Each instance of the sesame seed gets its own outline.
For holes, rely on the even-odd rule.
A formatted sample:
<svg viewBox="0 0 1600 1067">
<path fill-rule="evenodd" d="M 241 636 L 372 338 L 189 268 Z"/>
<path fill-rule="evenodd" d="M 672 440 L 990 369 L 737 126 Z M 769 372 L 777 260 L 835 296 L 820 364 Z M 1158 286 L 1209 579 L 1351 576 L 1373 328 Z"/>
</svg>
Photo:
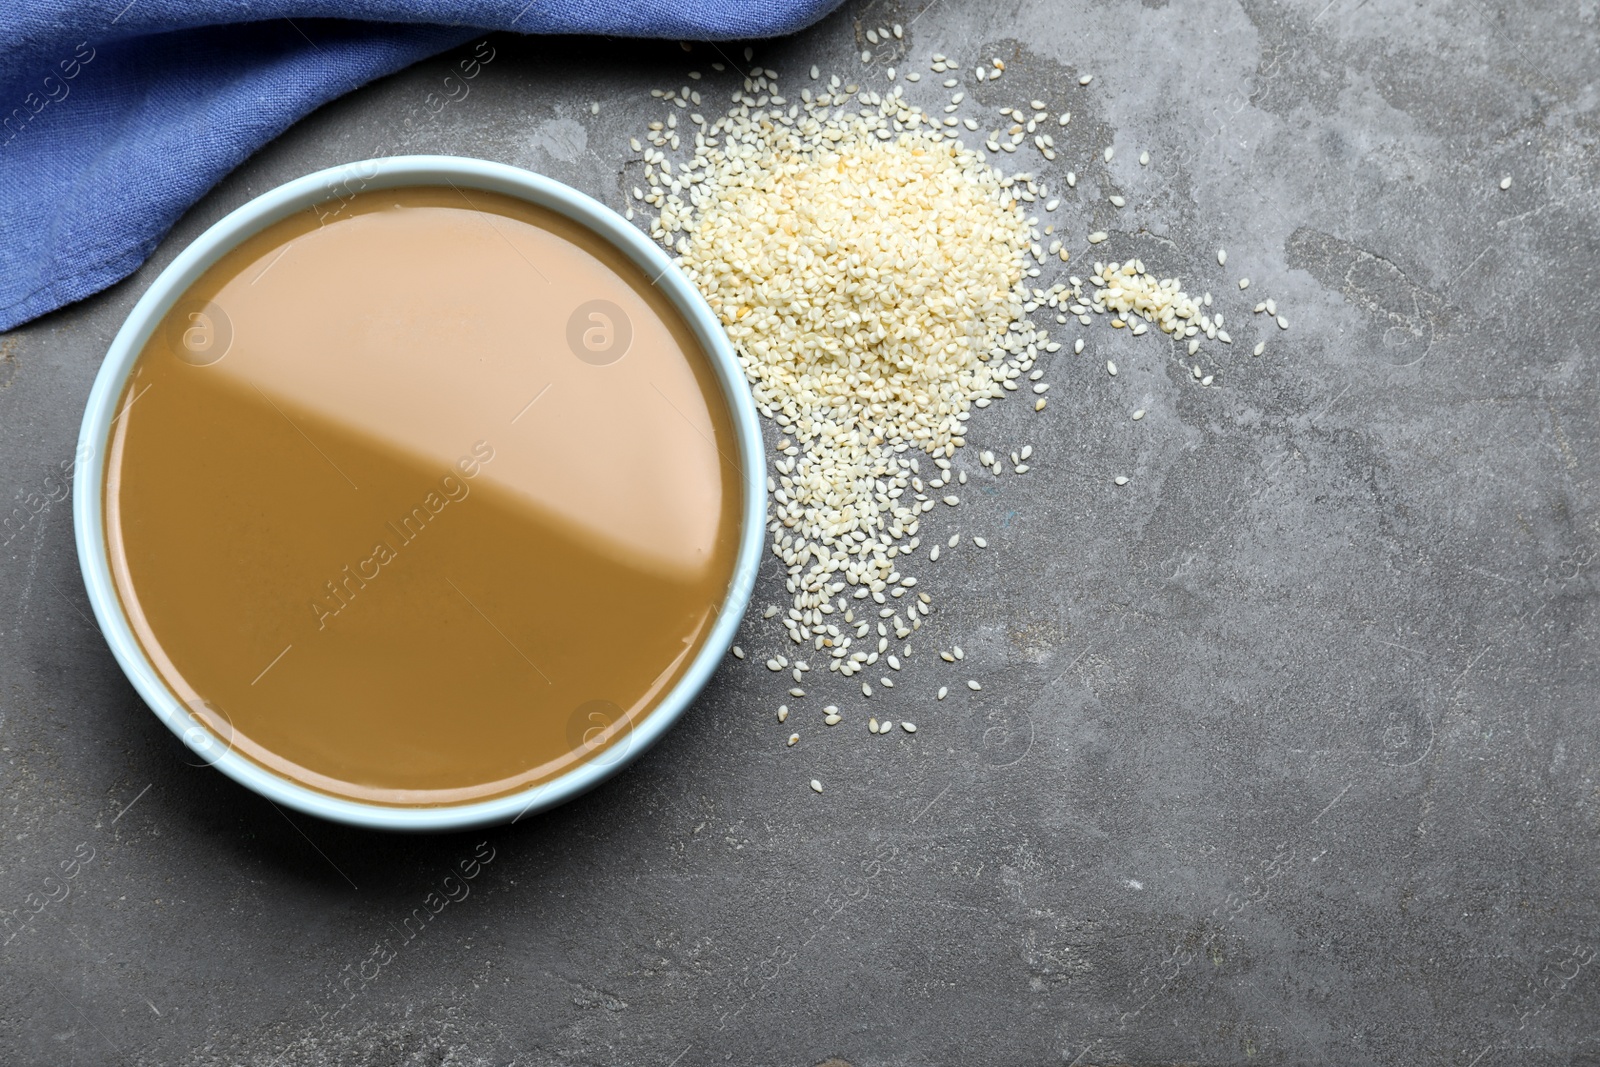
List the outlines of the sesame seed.
<svg viewBox="0 0 1600 1067">
<path fill-rule="evenodd" d="M 973 541 L 976 546 L 981 549 L 984 549 L 988 547 L 988 542 L 983 537 L 974 537 Z"/>
<path fill-rule="evenodd" d="M 1107 371 L 1110 376 L 1116 376 L 1118 372 L 1115 362 L 1108 360 L 1106 363 L 1106 367 Z"/>
<path fill-rule="evenodd" d="M 1094 76 L 1090 74 L 1083 74 L 1078 80 L 1078 84 L 1081 86 L 1086 86 L 1090 84 Z"/>
<path fill-rule="evenodd" d="M 1108 239 L 1108 234 L 1103 231 L 1097 231 L 1088 235 L 1087 241 L 1092 244 L 1097 244 L 1103 242 Z"/>
<path fill-rule="evenodd" d="M 1287 319 L 1283 316 L 1277 316 L 1276 322 L 1280 329 L 1287 330 L 1289 326 Z"/>
<path fill-rule="evenodd" d="M 823 787 L 820 781 L 816 779 L 812 779 L 810 782 L 810 788 L 815 792 L 819 794 L 823 792 Z"/>
<path fill-rule="evenodd" d="M 741 647 L 735 644 L 731 649 L 733 655 L 737 658 L 741 660 L 745 658 L 745 654 Z"/>
<path fill-rule="evenodd" d="M 1118 208 L 1124 207 L 1126 203 L 1125 198 L 1119 195 L 1111 195 L 1108 199 L 1111 204 Z"/>
<path fill-rule="evenodd" d="M 1144 409 L 1141 408 L 1134 411 L 1131 416 L 1133 421 L 1139 421 L 1143 419 L 1146 413 Z"/>
<path fill-rule="evenodd" d="M 944 700 L 948 694 L 948 688 L 942 686 L 937 690 L 936 700 Z"/>
<path fill-rule="evenodd" d="M 976 680 L 968 680 L 966 684 L 970 691 L 981 691 L 982 687 Z"/>
<path fill-rule="evenodd" d="M 1265 342 L 1260 342 L 1254 347 L 1252 355 L 1259 356 L 1263 354 L 1265 347 Z"/>
<path fill-rule="evenodd" d="M 1141 166 L 1147 166 L 1149 162 L 1150 158 L 1148 151 L 1141 151 L 1138 161 Z"/>
<path fill-rule="evenodd" d="M 800 738 L 798 733 L 792 733 L 787 741 L 787 745 L 792 747 L 794 745 L 798 742 Z"/>
<path fill-rule="evenodd" d="M 788 694 L 793 697 L 799 698 L 805 696 L 805 693 L 803 689 L 797 687 L 788 690 Z"/>
<path fill-rule="evenodd" d="M 878 720 L 874 717 L 869 719 L 868 727 L 870 733 L 877 734 L 879 725 Z"/>
<path fill-rule="evenodd" d="M 1513 180 L 1509 175 L 1502 178 L 1499 184 L 1499 188 L 1503 191 L 1511 188 Z"/>
<path fill-rule="evenodd" d="M 778 710 L 777 715 L 777 720 L 781 723 L 785 722 L 788 716 L 789 712 L 787 705 L 781 705 Z"/>
<path fill-rule="evenodd" d="M 1114 154 L 1114 148 L 1111 146 L 1107 146 L 1104 150 L 1103 157 L 1104 155 L 1104 161 L 1108 163 L 1112 161 Z"/>
<path fill-rule="evenodd" d="M 1240 290 L 1245 290 L 1249 288 L 1250 282 L 1249 278 L 1241 278 L 1238 283 Z"/>
<path fill-rule="evenodd" d="M 1115 485 L 1122 486 L 1128 484 L 1129 479 L 1124 476 L 1118 476 L 1113 479 Z"/>
<path fill-rule="evenodd" d="M 1219 265 L 1226 265 L 1227 254 L 1225 249 L 1219 249 L 1216 255 Z"/>
<path fill-rule="evenodd" d="M 909 721 L 901 722 L 901 726 L 904 731 L 909 734 L 913 734 L 917 732 L 917 728 L 915 724 Z"/>
</svg>

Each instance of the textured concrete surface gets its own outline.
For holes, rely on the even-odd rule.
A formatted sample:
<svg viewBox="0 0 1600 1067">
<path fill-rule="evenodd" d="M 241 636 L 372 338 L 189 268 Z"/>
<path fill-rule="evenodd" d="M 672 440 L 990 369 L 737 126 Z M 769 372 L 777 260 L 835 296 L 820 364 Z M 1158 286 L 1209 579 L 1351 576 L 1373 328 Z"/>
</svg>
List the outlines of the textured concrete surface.
<svg viewBox="0 0 1600 1067">
<path fill-rule="evenodd" d="M 942 609 L 917 643 L 915 677 L 879 706 L 921 724 L 915 738 L 816 728 L 793 750 L 772 717 L 786 680 L 731 659 L 685 721 L 628 772 L 580 802 L 512 829 L 440 839 L 386 838 L 285 815 L 196 762 L 133 696 L 87 615 L 65 503 L 52 503 L 94 372 L 120 321 L 163 263 L 224 212 L 283 180 L 354 157 L 420 151 L 476 154 L 546 172 L 620 207 L 626 139 L 661 109 L 646 93 L 715 58 L 707 47 L 506 39 L 461 100 L 446 56 L 359 92 L 298 125 L 195 208 L 140 274 L 100 297 L 0 338 L 0 491 L 8 501 L 0 621 L 0 1061 L 9 1065 L 700 1064 L 1306 1064 L 1476 1065 L 1600 1063 L 1600 814 L 1596 562 L 1600 541 L 1600 408 L 1597 404 L 1600 17 L 1595 0 L 1532 4 L 1387 0 L 1024 0 L 1002 3 L 855 3 L 800 38 L 758 46 L 756 60 L 796 80 L 811 63 L 857 71 L 864 27 L 902 21 L 925 101 L 938 94 L 925 57 L 1006 58 L 1007 76 L 969 91 L 986 110 L 1039 97 L 1075 113 L 1051 177 L 1082 176 L 1059 214 L 1064 232 L 1112 231 L 1106 250 L 1217 293 L 1237 341 L 1201 390 L 1165 342 L 1089 329 L 1086 357 L 1056 356 L 1046 415 L 1007 402 L 973 419 L 977 447 L 1035 445 L 1034 473 L 981 482 L 957 518 L 930 518 L 992 542 L 922 570 Z M 1292 320 L 1287 334 L 1249 314 L 1239 275 Z M 933 704 L 932 685 L 971 674 L 985 691 Z M 741 643 L 761 655 L 779 648 L 778 630 L 749 622 Z M 960 676 L 930 658 L 951 642 L 968 652 Z M 405 919 L 438 909 L 414 938 Z M 782 594 L 769 574 L 756 603 Z"/>
</svg>

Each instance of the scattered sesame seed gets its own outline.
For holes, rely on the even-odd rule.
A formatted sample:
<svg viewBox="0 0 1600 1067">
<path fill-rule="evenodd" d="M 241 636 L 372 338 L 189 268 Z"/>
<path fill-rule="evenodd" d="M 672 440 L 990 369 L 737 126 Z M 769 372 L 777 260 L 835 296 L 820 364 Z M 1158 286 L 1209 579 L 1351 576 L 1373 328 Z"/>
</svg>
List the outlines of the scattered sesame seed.
<svg viewBox="0 0 1600 1067">
<path fill-rule="evenodd" d="M 1106 364 L 1106 368 L 1109 375 L 1114 377 L 1118 374 L 1118 370 L 1114 361 L 1107 360 Z"/>
<path fill-rule="evenodd" d="M 1125 198 L 1119 195 L 1111 195 L 1108 199 L 1111 204 L 1118 208 L 1124 207 L 1126 203 Z"/>
<path fill-rule="evenodd" d="M 1122 486 L 1128 484 L 1129 479 L 1125 476 L 1118 476 L 1113 479 L 1115 485 Z"/>
<path fill-rule="evenodd" d="M 981 691 L 982 687 L 976 680 L 968 680 L 966 684 L 969 689 L 973 691 Z"/>
<path fill-rule="evenodd" d="M 1150 158 L 1148 151 L 1141 151 L 1138 161 L 1141 166 L 1147 166 L 1149 162 Z"/>
<path fill-rule="evenodd" d="M 1104 157 L 1104 161 L 1108 163 L 1111 162 L 1114 156 L 1114 148 L 1111 146 L 1107 146 L 1104 151 L 1103 155 Z"/>
<path fill-rule="evenodd" d="M 797 687 L 788 690 L 789 695 L 797 698 L 804 697 L 805 693 L 803 689 Z"/>
<path fill-rule="evenodd" d="M 1265 342 L 1260 342 L 1254 347 L 1252 355 L 1259 356 L 1263 354 L 1265 347 Z"/>
<path fill-rule="evenodd" d="M 810 782 L 810 788 L 815 792 L 819 794 L 823 792 L 823 787 L 820 781 L 816 779 L 812 779 Z"/>
<path fill-rule="evenodd" d="M 944 700 L 948 694 L 948 688 L 942 686 L 937 690 L 936 700 Z"/>
<path fill-rule="evenodd" d="M 1289 326 L 1287 319 L 1283 316 L 1279 315 L 1276 320 L 1278 327 L 1283 330 L 1287 330 Z"/>
<path fill-rule="evenodd" d="M 1144 409 L 1141 408 L 1134 411 L 1131 416 L 1133 421 L 1138 421 L 1142 420 L 1146 413 Z"/>
<path fill-rule="evenodd" d="M 741 660 L 745 658 L 745 654 L 741 647 L 735 644 L 731 649 L 733 655 L 737 658 Z"/>
<path fill-rule="evenodd" d="M 1508 175 L 1502 178 L 1499 184 L 1499 188 L 1503 191 L 1511 188 L 1513 181 L 1512 177 Z"/>
<path fill-rule="evenodd" d="M 1081 86 L 1086 86 L 1090 84 L 1094 76 L 1090 74 L 1083 74 L 1078 80 L 1078 84 Z"/>
<path fill-rule="evenodd" d="M 988 542 L 983 537 L 974 537 L 973 541 L 976 547 L 983 549 L 988 548 Z"/>
<path fill-rule="evenodd" d="M 1101 231 L 1097 231 L 1088 235 L 1087 241 L 1092 244 L 1097 244 L 1103 242 L 1108 239 L 1108 233 Z"/>
<path fill-rule="evenodd" d="M 1250 282 L 1249 278 L 1241 278 L 1238 283 L 1240 290 L 1245 290 L 1249 288 Z"/>
<path fill-rule="evenodd" d="M 810 77 L 812 80 L 816 80 L 820 78 L 820 67 L 813 65 L 810 71 Z"/>
<path fill-rule="evenodd" d="M 777 713 L 777 720 L 781 723 L 785 722 L 788 716 L 789 712 L 787 705 L 781 705 Z"/>
<path fill-rule="evenodd" d="M 915 724 L 909 721 L 901 722 L 901 727 L 906 733 L 913 734 L 917 732 L 917 728 Z"/>
<path fill-rule="evenodd" d="M 798 733 L 792 733 L 787 741 L 787 745 L 792 747 L 794 745 L 799 741 L 800 737 Z"/>
<path fill-rule="evenodd" d="M 1227 254 L 1225 249 L 1219 249 L 1216 255 L 1219 265 L 1226 265 Z"/>
</svg>

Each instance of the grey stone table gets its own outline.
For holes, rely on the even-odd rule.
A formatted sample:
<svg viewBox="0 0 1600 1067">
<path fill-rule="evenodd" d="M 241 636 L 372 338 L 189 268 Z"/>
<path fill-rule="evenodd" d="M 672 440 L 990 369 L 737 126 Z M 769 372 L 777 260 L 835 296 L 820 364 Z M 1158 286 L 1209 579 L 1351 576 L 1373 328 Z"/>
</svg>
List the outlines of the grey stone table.
<svg viewBox="0 0 1600 1067">
<path fill-rule="evenodd" d="M 916 737 L 812 729 L 794 750 L 772 717 L 787 680 L 731 658 L 682 724 L 627 772 L 579 802 L 511 828 L 461 837 L 394 839 L 288 816 L 196 762 L 133 695 L 88 616 L 65 504 L 51 504 L 95 369 L 121 320 L 164 262 L 223 213 L 282 181 L 340 161 L 409 151 L 474 154 L 542 171 L 621 207 L 628 139 L 661 109 L 647 94 L 718 58 L 709 46 L 502 37 L 463 99 L 446 55 L 329 105 L 251 160 L 190 212 L 142 271 L 107 293 L 0 338 L 0 485 L 9 515 L 0 578 L 0 917 L 0 1062 L 8 1064 L 631 1064 L 1304 1064 L 1478 1065 L 1600 1063 L 1600 597 L 1600 411 L 1594 349 L 1600 330 L 1600 17 L 1595 0 L 1537 4 L 1379 0 L 1025 0 L 1010 2 L 854 3 L 799 38 L 757 45 L 756 60 L 797 81 L 811 64 L 859 73 L 865 29 L 900 21 L 922 101 L 940 99 L 926 57 L 949 52 L 984 111 L 1038 97 L 1075 113 L 1048 179 L 1083 176 L 1059 213 L 1065 232 L 1111 231 L 1107 249 L 1218 294 L 1238 341 L 1202 389 L 1167 344 L 1091 329 L 1086 357 L 1053 356 L 1048 412 L 1003 403 L 974 418 L 973 444 L 1036 447 L 1033 473 L 989 480 L 945 526 L 987 535 L 992 547 L 923 571 L 940 607 L 914 656 L 921 678 L 878 706 L 921 725 Z M 935 705 L 933 646 L 954 642 L 986 689 Z M 413 938 L 400 930 L 463 861 L 476 873 Z M 754 654 L 780 649 L 778 630 L 752 619 L 740 639 Z M 1248 313 L 1257 293 L 1281 302 L 1289 332 Z M 1005 58 L 1005 78 L 973 87 L 974 63 Z M 782 598 L 770 561 L 756 603 Z"/>
</svg>

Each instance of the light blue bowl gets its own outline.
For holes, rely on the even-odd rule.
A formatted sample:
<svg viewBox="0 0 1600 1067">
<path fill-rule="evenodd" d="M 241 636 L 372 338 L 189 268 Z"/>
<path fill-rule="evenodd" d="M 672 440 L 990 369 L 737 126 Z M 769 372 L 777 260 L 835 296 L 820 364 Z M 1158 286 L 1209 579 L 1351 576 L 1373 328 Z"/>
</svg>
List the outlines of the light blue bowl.
<svg viewBox="0 0 1600 1067">
<path fill-rule="evenodd" d="M 494 162 L 452 156 L 402 156 L 355 162 L 298 178 L 251 201 L 209 228 L 164 270 L 138 302 L 113 341 L 89 397 L 79 437 L 73 511 L 78 554 L 88 596 L 98 622 L 120 666 L 151 709 L 202 761 L 278 804 L 338 822 L 379 829 L 436 832 L 509 822 L 568 800 L 598 784 L 654 743 L 681 715 L 708 680 L 730 644 L 748 604 L 757 572 L 764 531 L 765 477 L 757 413 L 742 370 L 722 328 L 700 294 L 657 245 L 611 209 L 576 190 L 537 174 Z M 733 578 L 710 636 L 682 679 L 622 740 L 560 776 L 516 794 L 453 806 L 399 807 L 348 800 L 313 790 L 272 772 L 232 749 L 167 688 L 134 636 L 112 580 L 104 531 L 105 458 L 115 409 L 138 355 L 171 306 L 213 263 L 252 234 L 310 206 L 349 197 L 362 190 L 448 183 L 510 195 L 562 214 L 608 240 L 654 279 L 689 325 L 712 364 L 727 401 L 738 436 L 744 500 L 740 541 Z"/>
</svg>

